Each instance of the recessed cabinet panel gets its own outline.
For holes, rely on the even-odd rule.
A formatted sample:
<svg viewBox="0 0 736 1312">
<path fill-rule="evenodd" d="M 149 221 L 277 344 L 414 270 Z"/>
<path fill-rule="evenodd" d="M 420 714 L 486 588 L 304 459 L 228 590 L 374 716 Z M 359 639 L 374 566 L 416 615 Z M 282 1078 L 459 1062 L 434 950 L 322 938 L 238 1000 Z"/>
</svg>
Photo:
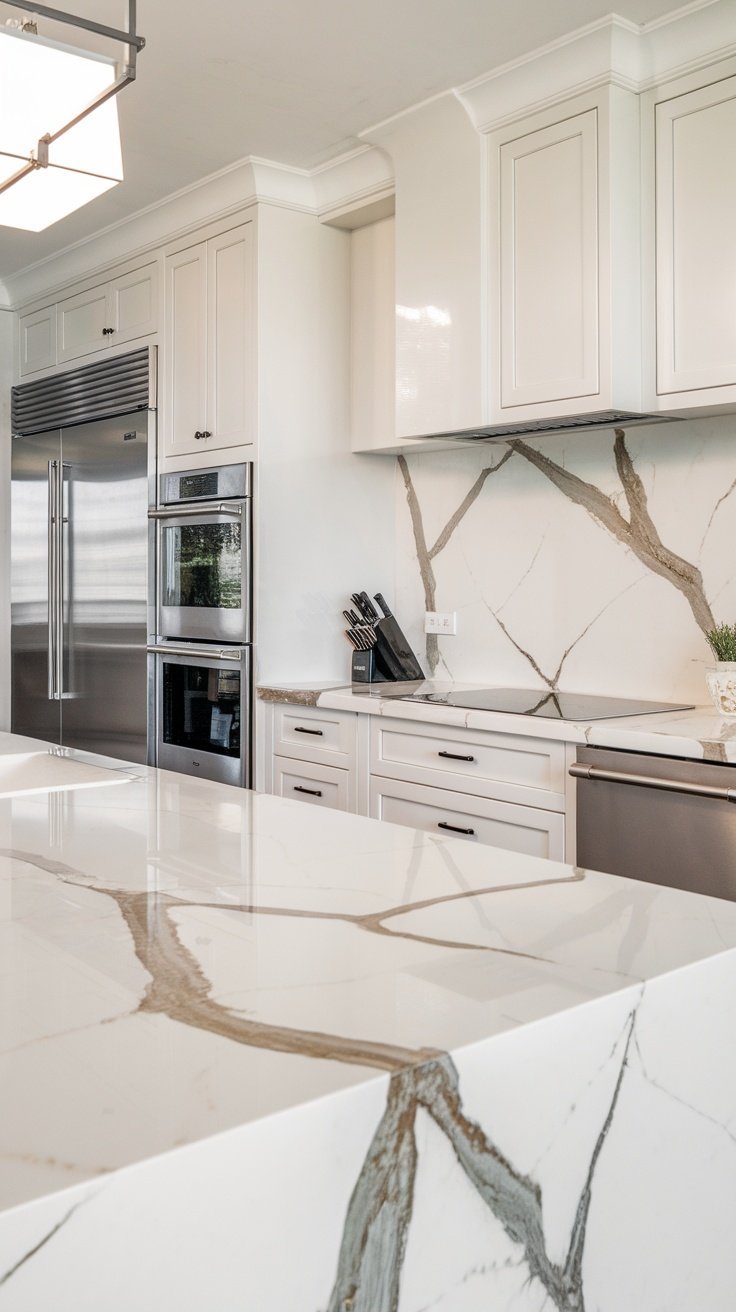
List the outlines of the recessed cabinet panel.
<svg viewBox="0 0 736 1312">
<path fill-rule="evenodd" d="M 73 296 L 59 303 L 57 309 L 58 341 L 58 358 L 60 362 L 72 360 L 84 355 L 99 351 L 109 344 L 110 334 L 105 331 L 111 326 L 107 283 Z"/>
<path fill-rule="evenodd" d="M 557 861 L 564 859 L 564 819 L 562 815 L 519 805 L 513 805 L 445 790 L 376 777 L 370 780 L 370 813 L 372 817 L 407 826 L 443 837 L 490 845 Z"/>
<path fill-rule="evenodd" d="M 165 378 L 165 410 L 166 454 L 178 454 L 198 449 L 203 442 L 195 440 L 195 433 L 206 431 L 207 382 L 206 375 L 206 334 L 207 262 L 206 243 L 201 243 L 171 257 L 167 262 Z"/>
<path fill-rule="evenodd" d="M 166 259 L 166 325 L 164 360 L 166 405 L 163 421 L 163 456 L 201 454 L 253 442 L 255 367 L 252 223 L 248 223 L 173 254 Z"/>
<path fill-rule="evenodd" d="M 736 386 L 736 170 L 733 165 L 736 136 L 736 78 L 733 77 L 656 105 L 657 361 L 657 389 L 660 394 Z"/>
<path fill-rule="evenodd" d="M 251 355 L 249 336 L 251 304 L 251 259 L 250 228 L 246 227 L 210 240 L 207 244 L 208 266 L 208 386 L 207 427 L 213 434 L 209 444 L 215 447 L 237 445 L 253 440 L 249 431 L 250 397 L 250 379 L 248 371 Z"/>
<path fill-rule="evenodd" d="M 599 391 L 597 165 L 597 111 L 592 109 L 503 144 L 500 149 L 501 372 L 502 408 L 509 408 L 595 395 Z"/>
<path fill-rule="evenodd" d="M 24 376 L 39 370 L 53 367 L 56 363 L 56 306 L 52 305 L 20 317 L 20 375 Z"/>
<path fill-rule="evenodd" d="M 157 323 L 157 293 L 158 287 L 157 266 L 152 264 L 113 280 L 110 285 L 111 322 L 109 326 L 114 329 L 109 339 L 112 345 L 129 341 L 156 331 Z"/>
</svg>

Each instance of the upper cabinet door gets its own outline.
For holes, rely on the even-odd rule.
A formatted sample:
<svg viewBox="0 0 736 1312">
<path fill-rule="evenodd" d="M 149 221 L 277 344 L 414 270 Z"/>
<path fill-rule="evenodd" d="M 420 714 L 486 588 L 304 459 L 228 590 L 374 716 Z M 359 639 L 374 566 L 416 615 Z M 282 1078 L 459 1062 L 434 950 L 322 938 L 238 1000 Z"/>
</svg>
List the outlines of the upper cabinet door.
<svg viewBox="0 0 736 1312">
<path fill-rule="evenodd" d="M 206 410 L 207 406 L 207 244 L 202 242 L 169 257 L 166 262 L 164 380 L 164 405 L 163 426 L 165 455 L 175 455 L 197 450 L 205 444 L 199 435 L 207 430 Z"/>
<path fill-rule="evenodd" d="M 213 435 L 205 441 L 208 447 L 236 446 L 253 441 L 252 318 L 253 311 L 252 278 L 252 224 L 246 225 L 209 240 L 207 246 L 207 430 Z"/>
<path fill-rule="evenodd" d="M 736 137 L 736 76 L 657 104 L 655 113 L 656 153 L 657 385 L 659 395 L 736 386 L 736 170 L 733 162 Z M 716 392 L 713 401 L 723 398 Z"/>
<path fill-rule="evenodd" d="M 52 368 L 56 363 L 56 306 L 52 305 L 19 317 L 20 353 L 19 368 L 21 377 L 43 369 Z"/>
<path fill-rule="evenodd" d="M 597 109 L 590 109 L 502 144 L 500 150 L 500 297 L 501 409 L 595 396 L 599 389 Z"/>
<path fill-rule="evenodd" d="M 58 303 L 57 314 L 58 360 L 64 362 L 98 351 L 109 344 L 111 334 L 107 331 L 111 326 L 111 317 L 108 284 L 102 285 L 82 292 Z"/>
<path fill-rule="evenodd" d="M 113 333 L 107 336 L 111 345 L 127 342 L 153 333 L 157 330 L 158 308 L 158 271 L 155 262 L 141 268 L 125 274 L 111 281 L 109 285 L 111 321 L 109 326 L 113 328 Z"/>
</svg>

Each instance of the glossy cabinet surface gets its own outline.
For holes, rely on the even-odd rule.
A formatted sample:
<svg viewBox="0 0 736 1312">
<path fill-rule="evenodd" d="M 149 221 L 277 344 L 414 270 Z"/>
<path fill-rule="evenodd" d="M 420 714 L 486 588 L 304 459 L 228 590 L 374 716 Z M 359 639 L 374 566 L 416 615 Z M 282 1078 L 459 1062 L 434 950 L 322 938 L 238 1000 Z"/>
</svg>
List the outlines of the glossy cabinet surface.
<svg viewBox="0 0 736 1312">
<path fill-rule="evenodd" d="M 165 303 L 163 454 L 167 456 L 194 454 L 252 443 L 254 430 L 254 374 L 253 225 L 248 223 L 169 255 L 166 260 Z"/>
</svg>

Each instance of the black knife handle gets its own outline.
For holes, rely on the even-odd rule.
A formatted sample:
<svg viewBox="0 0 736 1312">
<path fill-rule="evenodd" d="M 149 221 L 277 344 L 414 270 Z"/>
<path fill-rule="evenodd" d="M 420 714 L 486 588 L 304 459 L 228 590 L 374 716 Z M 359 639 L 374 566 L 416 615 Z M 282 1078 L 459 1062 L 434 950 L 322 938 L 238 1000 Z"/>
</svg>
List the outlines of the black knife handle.
<svg viewBox="0 0 736 1312">
<path fill-rule="evenodd" d="M 379 594 L 374 594 L 374 598 L 381 608 L 385 618 L 392 618 L 392 613 L 382 594 L 378 593 Z"/>
<path fill-rule="evenodd" d="M 472 828 L 465 828 L 453 825 L 447 822 L 438 822 L 438 828 L 446 830 L 468 836 L 474 836 L 476 831 Z"/>
<path fill-rule="evenodd" d="M 473 763 L 475 760 L 474 756 L 455 753 L 443 750 L 438 751 L 438 756 L 442 758 Z"/>
</svg>

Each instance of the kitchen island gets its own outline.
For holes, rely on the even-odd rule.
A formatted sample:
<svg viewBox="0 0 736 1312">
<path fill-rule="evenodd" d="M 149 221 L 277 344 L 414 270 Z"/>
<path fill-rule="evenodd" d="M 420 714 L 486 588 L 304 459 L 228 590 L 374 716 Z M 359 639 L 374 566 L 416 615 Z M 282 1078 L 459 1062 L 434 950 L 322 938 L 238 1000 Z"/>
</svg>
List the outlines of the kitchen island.
<svg viewBox="0 0 736 1312">
<path fill-rule="evenodd" d="M 428 1308 L 459 1312 L 622 1312 L 724 1312 L 732 1307 L 736 1267 L 731 1232 L 736 1206 L 736 905 L 141 767 L 59 791 L 30 791 L 0 800 L 0 1312 L 420 1312 Z"/>
</svg>

